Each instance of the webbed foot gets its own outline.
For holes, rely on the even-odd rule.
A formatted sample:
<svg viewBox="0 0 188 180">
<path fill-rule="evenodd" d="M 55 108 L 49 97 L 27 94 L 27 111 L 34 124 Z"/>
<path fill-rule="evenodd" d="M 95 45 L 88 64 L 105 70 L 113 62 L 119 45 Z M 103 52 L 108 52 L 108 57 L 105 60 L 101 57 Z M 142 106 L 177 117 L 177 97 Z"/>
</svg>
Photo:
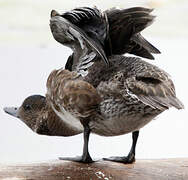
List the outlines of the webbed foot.
<svg viewBox="0 0 188 180">
<path fill-rule="evenodd" d="M 139 135 L 139 131 L 134 131 L 132 134 L 132 140 L 133 140 L 131 149 L 128 155 L 128 156 L 121 157 L 117 157 L 115 156 L 107 158 L 103 158 L 103 160 L 109 161 L 118 162 L 126 164 L 130 164 L 134 162 L 135 162 L 135 151 L 137 140 Z"/>
<path fill-rule="evenodd" d="M 126 164 L 130 164 L 134 162 L 135 162 L 135 157 L 132 153 L 132 155 L 130 155 L 122 157 L 114 156 L 107 158 L 103 158 L 103 160 L 108 161 L 118 162 Z"/>
<path fill-rule="evenodd" d="M 76 162 L 85 163 L 90 163 L 94 162 L 90 156 L 86 157 L 78 156 L 74 157 L 59 157 L 59 160 L 63 160 Z"/>
</svg>

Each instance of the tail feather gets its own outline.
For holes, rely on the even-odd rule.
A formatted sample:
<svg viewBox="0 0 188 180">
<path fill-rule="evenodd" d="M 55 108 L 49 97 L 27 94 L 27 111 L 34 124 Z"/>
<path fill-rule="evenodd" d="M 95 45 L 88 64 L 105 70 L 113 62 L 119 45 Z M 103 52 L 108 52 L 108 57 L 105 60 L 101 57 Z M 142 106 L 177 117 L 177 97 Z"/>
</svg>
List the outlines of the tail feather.
<svg viewBox="0 0 188 180">
<path fill-rule="evenodd" d="M 169 97 L 170 101 L 170 104 L 174 107 L 178 109 L 184 109 L 184 106 L 182 102 L 176 97 L 175 98 Z"/>
</svg>

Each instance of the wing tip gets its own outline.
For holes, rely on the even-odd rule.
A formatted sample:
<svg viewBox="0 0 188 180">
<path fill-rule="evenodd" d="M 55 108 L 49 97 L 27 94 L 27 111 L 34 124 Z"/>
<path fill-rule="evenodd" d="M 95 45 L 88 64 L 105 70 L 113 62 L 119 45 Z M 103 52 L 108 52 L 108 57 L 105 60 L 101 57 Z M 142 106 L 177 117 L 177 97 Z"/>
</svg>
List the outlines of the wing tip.
<svg viewBox="0 0 188 180">
<path fill-rule="evenodd" d="M 51 10 L 50 16 L 51 18 L 55 16 L 60 15 L 57 11 L 53 9 L 54 10 Z"/>
</svg>

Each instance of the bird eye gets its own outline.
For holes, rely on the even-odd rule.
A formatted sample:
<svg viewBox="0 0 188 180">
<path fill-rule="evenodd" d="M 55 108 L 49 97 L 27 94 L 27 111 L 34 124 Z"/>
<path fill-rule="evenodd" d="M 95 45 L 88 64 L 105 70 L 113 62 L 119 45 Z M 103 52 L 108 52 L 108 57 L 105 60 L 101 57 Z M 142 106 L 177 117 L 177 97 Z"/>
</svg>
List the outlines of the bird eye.
<svg viewBox="0 0 188 180">
<path fill-rule="evenodd" d="M 31 110 L 31 105 L 26 104 L 24 107 L 24 108 L 26 111 Z"/>
</svg>

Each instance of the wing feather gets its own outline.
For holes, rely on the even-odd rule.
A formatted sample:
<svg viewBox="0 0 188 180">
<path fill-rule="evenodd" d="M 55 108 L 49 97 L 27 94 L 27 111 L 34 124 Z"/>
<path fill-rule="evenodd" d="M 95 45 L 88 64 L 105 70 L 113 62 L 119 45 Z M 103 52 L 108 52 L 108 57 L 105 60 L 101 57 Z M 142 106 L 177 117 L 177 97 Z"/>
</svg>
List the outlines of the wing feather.
<svg viewBox="0 0 188 180">
<path fill-rule="evenodd" d="M 71 81 L 67 82 L 63 89 L 62 94 L 62 98 L 61 102 L 63 106 L 67 110 L 73 114 L 78 117 L 86 117 L 91 116 L 92 113 L 95 113 L 96 109 L 98 106 L 101 100 L 95 88 L 90 84 L 84 81 L 78 80 Z"/>
<path fill-rule="evenodd" d="M 66 19 L 60 16 L 55 16 L 51 18 L 50 23 L 51 30 L 54 37 L 57 41 L 63 44 L 70 44 L 71 46 L 71 43 L 76 44 L 79 42 L 79 46 L 82 48 L 81 57 L 81 58 L 79 58 L 77 63 L 80 64 L 82 63 L 82 60 L 86 60 L 82 58 L 84 56 L 90 57 L 88 56 L 92 53 L 94 53 L 99 56 L 100 56 L 103 61 L 109 66 L 109 62 L 103 49 L 100 43 L 95 42 L 92 38 L 91 38 L 81 29 L 70 22 Z M 77 49 L 76 49 L 72 49 L 76 51 L 81 51 Z M 90 62 L 94 60 L 90 58 Z M 67 37 L 68 39 L 68 40 L 66 39 Z"/>
<path fill-rule="evenodd" d="M 92 113 L 95 113 L 98 106 L 101 101 L 101 99 L 96 89 L 89 83 L 85 81 L 81 80 L 78 79 L 79 75 L 75 72 L 71 72 L 67 70 L 61 69 L 57 70 L 54 70 L 49 76 L 47 82 L 47 92 L 46 96 L 49 101 L 57 111 L 61 112 L 62 107 L 67 111 L 76 117 L 87 117 L 92 115 Z"/>
<path fill-rule="evenodd" d="M 160 51 L 148 42 L 140 33 L 140 32 L 153 23 L 155 17 L 150 14 L 151 13 L 153 9 L 144 8 L 140 7 L 134 7 L 136 8 L 123 9 L 119 9 L 113 8 L 104 12 L 107 14 L 109 25 L 109 34 L 111 41 L 112 50 L 112 54 L 120 54 L 129 53 L 137 55 L 143 57 L 151 59 L 155 59 L 154 58 L 151 53 L 160 53 Z"/>
</svg>

